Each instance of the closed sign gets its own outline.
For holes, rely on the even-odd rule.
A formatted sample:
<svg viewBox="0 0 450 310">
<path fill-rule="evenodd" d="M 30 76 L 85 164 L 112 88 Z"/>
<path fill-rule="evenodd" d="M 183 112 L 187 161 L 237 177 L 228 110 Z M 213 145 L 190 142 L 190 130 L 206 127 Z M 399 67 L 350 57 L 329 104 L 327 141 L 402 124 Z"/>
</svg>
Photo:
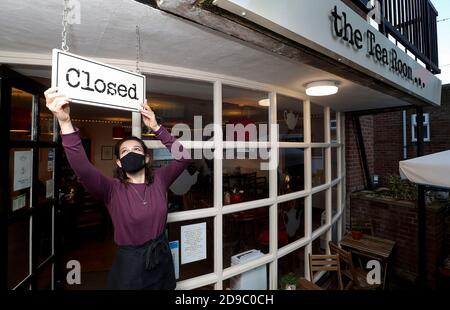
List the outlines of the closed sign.
<svg viewBox="0 0 450 310">
<path fill-rule="evenodd" d="M 70 98 L 73 102 L 77 103 L 136 111 L 140 104 L 144 102 L 146 90 L 146 80 L 144 75 L 139 74 L 108 65 L 56 49 L 53 49 L 52 60 L 52 87 L 58 87 L 59 92 Z"/>
</svg>

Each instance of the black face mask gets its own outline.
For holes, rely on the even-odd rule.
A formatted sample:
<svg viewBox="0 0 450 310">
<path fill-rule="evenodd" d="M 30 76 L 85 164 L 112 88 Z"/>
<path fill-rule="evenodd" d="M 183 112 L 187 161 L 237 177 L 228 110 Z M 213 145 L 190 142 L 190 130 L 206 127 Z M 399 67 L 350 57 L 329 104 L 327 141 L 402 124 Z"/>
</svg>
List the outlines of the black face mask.
<svg viewBox="0 0 450 310">
<path fill-rule="evenodd" d="M 121 165 L 122 163 L 122 168 L 125 172 L 132 173 L 138 172 L 140 170 L 145 167 L 145 155 L 136 153 L 134 152 L 130 152 L 120 159 Z"/>
</svg>

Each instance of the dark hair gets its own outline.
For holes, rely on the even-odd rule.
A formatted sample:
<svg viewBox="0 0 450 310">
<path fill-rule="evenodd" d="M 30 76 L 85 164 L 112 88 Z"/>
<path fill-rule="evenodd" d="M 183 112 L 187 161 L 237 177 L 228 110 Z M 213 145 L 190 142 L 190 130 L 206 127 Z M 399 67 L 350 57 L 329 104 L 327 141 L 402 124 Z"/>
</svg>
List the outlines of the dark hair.
<svg viewBox="0 0 450 310">
<path fill-rule="evenodd" d="M 149 155 L 148 153 L 148 149 L 144 142 L 140 139 L 134 136 L 131 136 L 124 138 L 117 142 L 115 146 L 115 154 L 116 158 L 120 160 L 120 148 L 123 143 L 127 141 L 135 141 L 140 143 L 144 151 L 144 155 Z M 145 164 L 145 183 L 150 185 L 153 181 L 153 170 L 151 167 L 151 162 Z M 128 177 L 126 173 L 121 167 L 117 166 L 116 170 L 115 171 L 115 177 L 119 179 L 121 182 L 126 184 L 129 178 Z"/>
</svg>

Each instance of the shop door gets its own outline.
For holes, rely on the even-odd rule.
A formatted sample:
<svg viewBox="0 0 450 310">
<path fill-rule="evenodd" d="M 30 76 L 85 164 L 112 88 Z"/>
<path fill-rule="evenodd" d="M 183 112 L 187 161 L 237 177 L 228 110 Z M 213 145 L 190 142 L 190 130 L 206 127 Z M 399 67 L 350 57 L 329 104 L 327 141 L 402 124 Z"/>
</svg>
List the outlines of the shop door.
<svg viewBox="0 0 450 310">
<path fill-rule="evenodd" d="M 26 290 L 31 289 L 53 289 L 58 287 L 59 274 L 55 264 L 58 258 L 55 239 L 58 217 L 58 164 L 60 149 L 58 149 L 56 123 L 52 115 L 46 108 L 44 94 L 45 86 L 0 64 L 0 121 L 1 125 L 0 134 L 1 147 L 0 152 L 0 223 L 1 227 L 0 272 L 2 289 Z"/>
</svg>

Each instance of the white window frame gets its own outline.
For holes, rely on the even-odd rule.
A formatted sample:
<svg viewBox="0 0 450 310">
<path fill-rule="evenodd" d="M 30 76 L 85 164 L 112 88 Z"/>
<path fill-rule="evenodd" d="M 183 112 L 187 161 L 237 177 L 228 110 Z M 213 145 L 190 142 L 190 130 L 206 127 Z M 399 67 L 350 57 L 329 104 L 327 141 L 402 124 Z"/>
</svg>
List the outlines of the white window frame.
<svg viewBox="0 0 450 310">
<path fill-rule="evenodd" d="M 424 120 L 423 125 L 423 130 L 427 132 L 427 138 L 424 138 L 425 143 L 426 142 L 430 142 L 430 118 L 429 119 L 430 114 L 428 113 L 423 113 Z M 412 114 L 411 118 L 412 136 L 412 142 L 417 142 L 416 132 L 415 129 L 417 126 L 416 117 L 417 115 L 416 114 Z"/>
<path fill-rule="evenodd" d="M 303 100 L 304 122 L 304 142 L 279 142 L 279 137 L 268 142 L 257 142 L 258 147 L 267 147 L 267 144 L 278 149 L 283 148 L 303 148 L 305 164 L 305 190 L 278 197 L 277 184 L 277 170 L 269 171 L 269 198 L 232 205 L 223 206 L 222 160 L 214 158 L 214 208 L 184 211 L 168 214 L 168 223 L 214 217 L 214 272 L 177 282 L 177 289 L 191 289 L 200 288 L 207 285 L 214 285 L 215 289 L 220 290 L 224 289 L 223 282 L 234 276 L 264 265 L 268 265 L 269 290 L 278 289 L 278 259 L 304 247 L 304 276 L 309 279 L 309 268 L 308 257 L 312 250 L 312 242 L 324 235 L 327 243 L 331 240 L 332 234 L 331 227 L 337 223 L 339 241 L 344 233 L 345 221 L 344 214 L 346 205 L 344 148 L 345 132 L 345 118 L 343 113 L 336 112 L 336 142 L 330 140 L 330 108 L 324 108 L 325 143 L 311 143 L 310 99 L 303 93 L 269 85 L 231 77 L 187 69 L 143 63 L 140 68 L 143 74 L 151 74 L 183 79 L 212 82 L 214 90 L 214 123 L 222 124 L 222 85 L 233 86 L 267 92 L 270 100 L 269 115 L 269 124 L 277 124 L 277 94 Z M 253 261 L 223 269 L 223 216 L 236 212 L 247 210 L 261 207 L 269 208 L 270 242 L 269 253 Z M 278 204 L 299 198 L 305 198 L 305 232 L 304 237 L 278 249 Z M 325 183 L 312 189 L 311 178 L 311 147 L 321 147 L 325 149 L 325 171 L 326 179 Z M 312 232 L 312 195 L 324 190 L 326 194 L 326 224 Z M 216 135 L 214 141 L 182 141 L 183 145 L 188 148 L 210 148 L 212 143 L 216 151 L 220 152 L 229 147 L 221 135 Z M 338 176 L 335 180 L 331 180 L 331 146 L 338 148 L 337 157 L 338 165 L 337 170 Z M 331 189 L 338 185 L 338 197 L 337 214 L 332 218 L 331 205 Z M 136 113 L 132 119 L 132 135 L 141 136 L 141 117 Z M 144 141 L 149 148 L 165 148 L 159 141 Z M 132 63 L 118 64 L 124 68 L 134 68 Z M 318 280 L 323 274 L 317 274 L 314 280 Z"/>
</svg>

